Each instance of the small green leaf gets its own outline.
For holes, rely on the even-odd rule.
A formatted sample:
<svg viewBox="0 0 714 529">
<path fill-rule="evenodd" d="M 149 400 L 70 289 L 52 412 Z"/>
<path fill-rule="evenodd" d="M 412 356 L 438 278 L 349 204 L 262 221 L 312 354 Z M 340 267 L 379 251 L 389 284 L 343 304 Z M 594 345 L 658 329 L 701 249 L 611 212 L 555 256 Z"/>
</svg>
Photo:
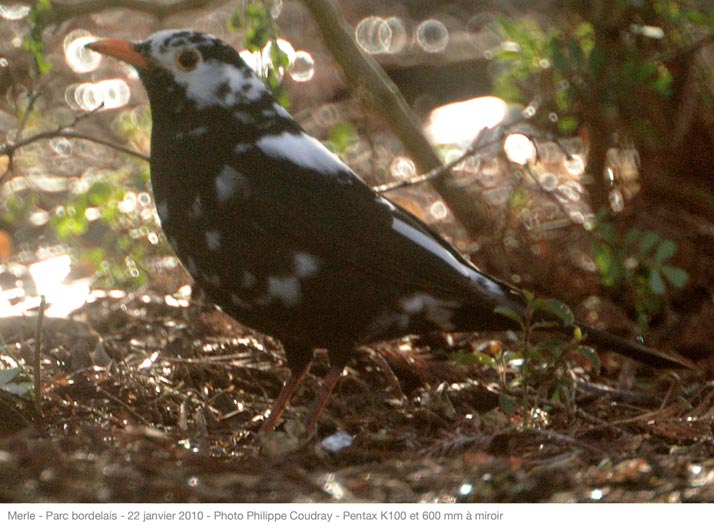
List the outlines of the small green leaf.
<svg viewBox="0 0 714 529">
<path fill-rule="evenodd" d="M 631 228 L 626 234 L 623 240 L 623 245 L 626 247 L 630 247 L 641 235 L 641 231 L 637 228 Z"/>
<path fill-rule="evenodd" d="M 573 60 L 577 64 L 582 64 L 584 61 L 584 55 L 583 51 L 578 42 L 572 41 L 568 45 L 568 49 Z"/>
<path fill-rule="evenodd" d="M 19 396 L 23 396 L 30 392 L 33 388 L 33 384 L 29 382 L 22 382 L 20 383 L 12 382 L 2 386 L 2 389 L 7 392 Z"/>
<path fill-rule="evenodd" d="M 682 289 L 689 279 L 689 275 L 688 272 L 678 267 L 667 265 L 663 265 L 660 267 L 660 271 L 670 284 L 678 289 Z"/>
<path fill-rule="evenodd" d="M 653 293 L 661 296 L 666 293 L 666 285 L 662 276 L 658 270 L 652 270 L 649 277 L 649 287 Z"/>
<path fill-rule="evenodd" d="M 562 117 L 558 120 L 558 129 L 560 133 L 565 134 L 570 134 L 574 133 L 578 126 L 579 122 L 575 116 L 570 115 Z"/>
<path fill-rule="evenodd" d="M 667 239 L 661 242 L 661 243 L 657 248 L 655 255 L 655 259 L 656 263 L 660 264 L 672 258 L 676 253 L 678 247 L 675 242 Z"/>
<path fill-rule="evenodd" d="M 19 372 L 20 372 L 21 368 L 17 367 L 3 370 L 0 370 L 0 387 L 2 387 L 14 380 Z"/>
<path fill-rule="evenodd" d="M 592 49 L 589 58 L 589 67 L 591 75 L 594 77 L 602 70 L 606 63 L 606 58 L 605 54 L 601 49 L 596 47 Z"/>
<path fill-rule="evenodd" d="M 540 341 L 534 345 L 533 349 L 538 352 L 544 352 L 550 359 L 560 357 L 563 353 L 567 344 L 565 341 L 560 338 L 555 337 L 551 338 L 547 338 Z"/>
<path fill-rule="evenodd" d="M 570 308 L 564 303 L 554 299 L 538 299 L 532 302 L 532 307 L 534 311 L 549 314 L 557 318 L 565 325 L 571 325 L 574 321 L 574 316 Z"/>
<path fill-rule="evenodd" d="M 494 309 L 494 313 L 505 317 L 515 322 L 522 328 L 524 327 L 524 321 L 523 316 L 514 310 L 508 307 L 504 306 L 499 306 Z"/>
<path fill-rule="evenodd" d="M 619 242 L 619 236 L 615 227 L 611 222 L 601 221 L 598 226 L 598 232 L 603 241 L 612 246 L 616 246 Z"/>
<path fill-rule="evenodd" d="M 497 364 L 495 358 L 487 354 L 478 352 L 466 352 L 460 351 L 449 355 L 451 360 L 457 364 L 464 365 L 481 365 L 493 367 Z"/>
<path fill-rule="evenodd" d="M 517 407 L 517 402 L 516 398 L 506 394 L 502 393 L 499 396 L 499 406 L 503 412 L 505 414 L 510 416 L 516 411 Z"/>
<path fill-rule="evenodd" d="M 639 248 L 642 255 L 648 254 L 655 246 L 660 240 L 659 233 L 652 231 L 645 232 L 640 240 Z"/>
<path fill-rule="evenodd" d="M 332 126 L 328 132 L 327 138 L 336 154 L 344 154 L 350 146 L 354 145 L 359 139 L 357 131 L 353 125 L 349 122 L 341 121 Z"/>
</svg>

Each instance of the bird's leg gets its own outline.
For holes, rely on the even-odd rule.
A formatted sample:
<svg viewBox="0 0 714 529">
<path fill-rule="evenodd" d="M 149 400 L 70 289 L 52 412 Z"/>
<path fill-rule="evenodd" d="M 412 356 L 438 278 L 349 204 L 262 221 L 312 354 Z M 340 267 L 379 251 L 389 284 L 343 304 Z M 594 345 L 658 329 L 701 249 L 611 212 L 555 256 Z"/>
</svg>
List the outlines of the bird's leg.
<svg viewBox="0 0 714 529">
<path fill-rule="evenodd" d="M 308 434 L 312 433 L 317 426 L 318 420 L 335 386 L 341 377 L 343 369 L 343 365 L 339 365 L 330 367 L 329 371 L 322 381 L 322 385 L 318 394 L 313 402 L 311 410 L 305 423 L 305 428 Z"/>
<path fill-rule="evenodd" d="M 261 432 L 270 432 L 274 430 L 288 404 L 290 399 L 308 372 L 312 361 L 307 361 L 297 369 L 292 370 L 281 391 L 270 410 L 268 415 L 260 429 Z"/>
</svg>

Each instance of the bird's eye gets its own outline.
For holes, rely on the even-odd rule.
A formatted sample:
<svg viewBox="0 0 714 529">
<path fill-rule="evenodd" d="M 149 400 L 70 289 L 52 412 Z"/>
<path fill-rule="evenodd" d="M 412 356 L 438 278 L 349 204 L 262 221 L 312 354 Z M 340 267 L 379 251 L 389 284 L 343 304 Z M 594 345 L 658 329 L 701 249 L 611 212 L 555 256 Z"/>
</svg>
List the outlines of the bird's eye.
<svg viewBox="0 0 714 529">
<path fill-rule="evenodd" d="M 188 49 L 181 52 L 177 55 L 176 59 L 176 63 L 181 70 L 188 71 L 194 70 L 200 61 L 200 56 L 197 51 L 192 49 Z"/>
</svg>

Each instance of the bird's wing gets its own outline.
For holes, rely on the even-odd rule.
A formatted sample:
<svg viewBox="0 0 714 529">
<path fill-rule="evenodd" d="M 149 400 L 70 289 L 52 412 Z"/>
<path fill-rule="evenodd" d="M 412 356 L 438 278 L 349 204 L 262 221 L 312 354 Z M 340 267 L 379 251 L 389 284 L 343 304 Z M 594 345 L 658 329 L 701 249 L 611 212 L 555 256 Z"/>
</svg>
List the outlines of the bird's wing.
<svg viewBox="0 0 714 529">
<path fill-rule="evenodd" d="M 245 174 L 260 174 L 260 182 L 256 182 L 257 193 L 251 197 L 251 220 L 276 239 L 276 244 L 282 243 L 311 252 L 321 257 L 353 268 L 361 273 L 380 277 L 385 281 L 402 284 L 413 291 L 423 291 L 449 299 L 474 301 L 476 295 L 497 303 L 505 296 L 516 296 L 507 286 L 481 273 L 429 227 L 409 213 L 374 192 L 332 153 L 316 140 L 303 133 L 286 133 L 258 141 L 252 151 L 236 155 L 234 167 Z"/>
</svg>

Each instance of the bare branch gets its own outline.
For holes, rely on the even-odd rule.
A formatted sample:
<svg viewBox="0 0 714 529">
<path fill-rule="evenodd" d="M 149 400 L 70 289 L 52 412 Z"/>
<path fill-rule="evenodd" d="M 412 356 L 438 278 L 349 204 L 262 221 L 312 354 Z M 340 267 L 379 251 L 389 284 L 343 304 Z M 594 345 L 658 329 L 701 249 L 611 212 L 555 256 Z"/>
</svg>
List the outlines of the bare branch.
<svg viewBox="0 0 714 529">
<path fill-rule="evenodd" d="M 116 143 L 79 132 L 69 131 L 65 131 L 57 136 L 87 141 L 97 144 L 102 145 L 117 151 L 140 159 L 146 162 L 150 162 L 150 156 Z"/>
<path fill-rule="evenodd" d="M 40 132 L 17 141 L 0 144 L 0 156 L 4 155 L 8 156 L 11 168 L 14 155 L 18 150 L 30 144 L 59 137 L 69 138 L 92 142 L 98 144 L 103 145 L 112 149 L 141 159 L 147 162 L 150 161 L 150 157 L 144 154 L 113 142 L 92 136 L 86 133 L 70 130 L 83 120 L 91 116 L 103 107 L 103 104 L 90 111 L 78 115 L 68 124 L 64 125 L 60 125 L 54 129 Z"/>
<path fill-rule="evenodd" d="M 30 94 L 27 106 L 25 110 L 20 124 L 14 136 L 14 140 L 15 142 L 19 141 L 26 126 L 30 115 L 37 101 L 42 94 L 44 89 L 50 81 L 51 77 L 43 82 L 37 89 L 32 91 Z M 18 106 L 16 102 L 15 106 Z"/>
<path fill-rule="evenodd" d="M 171 15 L 187 11 L 203 8 L 212 3 L 225 4 L 229 0 L 178 0 L 172 3 L 160 3 L 153 0 L 86 0 L 77 2 L 65 2 L 52 1 L 51 10 L 47 16 L 46 23 L 51 24 L 58 24 L 74 17 L 91 14 L 108 9 L 124 8 L 149 14 L 161 19 Z M 33 6 L 37 4 L 39 0 L 21 0 L 17 3 Z"/>
<path fill-rule="evenodd" d="M 424 174 L 411 178 L 397 181 L 373 187 L 376 192 L 383 193 L 406 187 L 423 183 L 441 177 L 469 157 L 489 148 L 499 143 L 503 138 L 505 134 L 502 129 L 495 139 L 482 143 L 480 142 L 481 136 L 485 129 L 482 129 L 478 134 L 470 147 L 458 157 L 450 162 L 440 166 Z"/>
</svg>

